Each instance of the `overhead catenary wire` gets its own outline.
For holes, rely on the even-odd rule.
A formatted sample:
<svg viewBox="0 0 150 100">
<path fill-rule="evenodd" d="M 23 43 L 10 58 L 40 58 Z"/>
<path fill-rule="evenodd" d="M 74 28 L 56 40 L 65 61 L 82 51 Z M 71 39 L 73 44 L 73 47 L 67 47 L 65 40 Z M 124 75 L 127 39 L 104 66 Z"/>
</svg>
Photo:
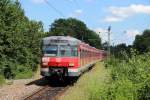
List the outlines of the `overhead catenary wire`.
<svg viewBox="0 0 150 100">
<path fill-rule="evenodd" d="M 54 6 L 49 2 L 47 1 L 49 0 L 44 0 L 44 2 L 56 12 L 61 16 L 65 17 L 63 13 Z"/>
</svg>

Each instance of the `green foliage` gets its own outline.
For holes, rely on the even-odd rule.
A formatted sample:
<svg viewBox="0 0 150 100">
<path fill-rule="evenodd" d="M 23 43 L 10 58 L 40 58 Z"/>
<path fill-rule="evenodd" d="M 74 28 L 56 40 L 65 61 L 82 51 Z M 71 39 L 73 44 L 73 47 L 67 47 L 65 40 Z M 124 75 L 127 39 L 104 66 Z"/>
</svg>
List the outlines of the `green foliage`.
<svg viewBox="0 0 150 100">
<path fill-rule="evenodd" d="M 144 31 L 142 35 L 137 35 L 135 38 L 135 42 L 134 40 L 133 46 L 141 53 L 148 52 L 150 48 L 150 30 L 148 29 Z"/>
<path fill-rule="evenodd" d="M 133 48 L 131 45 L 128 45 L 128 46 L 125 43 L 122 43 L 114 46 L 112 46 L 110 48 L 111 49 L 111 54 L 116 57 L 116 58 L 123 59 L 123 56 L 119 56 L 123 54 L 126 53 L 129 57 L 131 54 L 130 54 L 131 52 L 129 51 Z M 105 46 L 106 44 L 104 45 L 105 48 L 107 47 Z M 105 49 L 106 50 L 106 49 Z"/>
<path fill-rule="evenodd" d="M 36 67 L 39 62 L 40 50 L 40 43 L 41 35 L 43 32 L 43 27 L 41 22 L 31 21 L 24 15 L 24 12 L 22 8 L 21 10 L 20 2 L 19 4 L 18 0 L 1 0 L 0 3 L 1 7 L 0 5 L 0 68 L 2 71 L 1 73 L 7 78 L 4 74 L 8 72 L 12 74 L 10 75 L 17 76 L 14 74 L 16 74 L 18 67 L 18 65 L 24 66 L 24 68 L 27 68 L 33 71 L 36 70 Z"/>
<path fill-rule="evenodd" d="M 93 31 L 87 28 L 87 26 L 81 21 L 73 18 L 69 18 L 67 19 L 59 19 L 54 21 L 51 26 L 47 35 L 50 36 L 71 36 L 83 41 L 90 44 L 92 46 L 99 48 L 101 47 L 101 40 L 98 35 L 99 34 L 97 34 Z"/>
<path fill-rule="evenodd" d="M 0 76 L 0 86 L 5 83 L 5 80 L 3 76 L 1 74 Z"/>
<path fill-rule="evenodd" d="M 24 70 L 24 68 L 22 69 L 23 71 L 20 70 L 16 72 L 15 80 L 16 79 L 24 79 L 31 78 L 33 75 L 33 71 L 31 70 L 26 70 L 28 69 Z"/>
<path fill-rule="evenodd" d="M 125 53 L 124 56 L 125 59 L 121 59 L 111 58 L 108 62 L 104 62 L 107 64 L 107 68 L 110 68 L 111 70 L 112 82 L 106 86 L 108 87 L 108 88 L 105 95 L 107 97 L 109 97 L 105 100 L 149 100 L 150 98 L 150 66 L 149 68 L 150 62 L 150 53 L 147 53 L 142 55 L 138 55 L 136 50 L 131 50 L 131 57 L 128 57 Z"/>
</svg>

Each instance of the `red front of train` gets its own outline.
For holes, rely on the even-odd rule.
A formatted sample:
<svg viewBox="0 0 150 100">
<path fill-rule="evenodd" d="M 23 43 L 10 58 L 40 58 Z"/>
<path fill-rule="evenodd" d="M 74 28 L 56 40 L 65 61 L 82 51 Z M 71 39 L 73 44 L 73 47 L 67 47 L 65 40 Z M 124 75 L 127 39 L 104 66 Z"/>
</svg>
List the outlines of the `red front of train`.
<svg viewBox="0 0 150 100">
<path fill-rule="evenodd" d="M 99 50 L 84 43 L 77 39 L 70 37 L 66 36 L 50 36 L 52 37 L 47 37 L 43 39 L 42 46 L 42 50 L 41 67 L 41 75 L 46 76 L 58 75 L 63 76 L 79 76 L 79 75 L 90 67 L 97 61 L 103 58 L 104 52 Z"/>
</svg>

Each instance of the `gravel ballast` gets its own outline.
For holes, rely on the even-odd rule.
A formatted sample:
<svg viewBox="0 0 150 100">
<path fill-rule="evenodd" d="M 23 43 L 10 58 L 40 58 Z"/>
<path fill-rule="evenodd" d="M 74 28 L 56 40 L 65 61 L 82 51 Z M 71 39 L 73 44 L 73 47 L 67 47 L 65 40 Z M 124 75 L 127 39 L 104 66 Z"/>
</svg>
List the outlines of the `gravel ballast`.
<svg viewBox="0 0 150 100">
<path fill-rule="evenodd" d="M 20 100 L 36 91 L 41 88 L 43 87 L 43 86 L 35 84 L 34 82 L 38 80 L 40 80 L 40 78 L 38 79 L 26 79 L 14 80 L 12 84 L 6 84 L 0 87 L 0 100 Z"/>
</svg>

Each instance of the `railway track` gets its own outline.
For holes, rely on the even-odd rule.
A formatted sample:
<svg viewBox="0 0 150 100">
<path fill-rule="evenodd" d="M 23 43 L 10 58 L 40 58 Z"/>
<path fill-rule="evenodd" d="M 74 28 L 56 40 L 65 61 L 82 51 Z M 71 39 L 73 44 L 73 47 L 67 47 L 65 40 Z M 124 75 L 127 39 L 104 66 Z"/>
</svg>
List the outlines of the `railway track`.
<svg viewBox="0 0 150 100">
<path fill-rule="evenodd" d="M 70 86 L 64 87 L 52 87 L 47 86 L 43 87 L 42 89 L 40 89 L 31 95 L 25 98 L 24 100 L 57 100 L 59 97 L 60 96 L 64 93 L 62 92 L 65 92 L 69 87 Z"/>
<path fill-rule="evenodd" d="M 74 82 L 75 84 L 78 78 L 75 78 L 69 81 L 56 80 L 54 80 L 58 78 L 54 77 L 50 77 L 52 78 L 47 80 L 46 78 L 43 78 L 37 81 L 33 82 L 32 82 L 26 85 L 35 84 L 40 86 L 44 86 L 38 90 L 30 95 L 23 98 L 23 100 L 58 100 L 61 95 L 70 87 L 74 85 Z M 86 71 L 84 72 L 87 72 L 91 70 L 92 68 L 92 67 Z"/>
<path fill-rule="evenodd" d="M 30 95 L 23 98 L 23 100 L 58 100 L 59 96 L 60 96 L 69 88 L 71 84 L 67 83 L 60 82 L 56 81 L 57 82 L 52 82 L 44 86 L 35 92 L 31 94 Z"/>
</svg>

